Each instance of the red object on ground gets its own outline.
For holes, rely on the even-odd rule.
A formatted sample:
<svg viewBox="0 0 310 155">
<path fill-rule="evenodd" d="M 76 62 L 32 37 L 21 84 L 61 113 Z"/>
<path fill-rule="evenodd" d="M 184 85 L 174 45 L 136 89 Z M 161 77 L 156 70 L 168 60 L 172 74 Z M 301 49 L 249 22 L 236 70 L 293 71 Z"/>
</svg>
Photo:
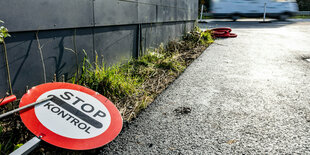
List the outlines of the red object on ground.
<svg viewBox="0 0 310 155">
<path fill-rule="evenodd" d="M 12 102 L 16 100 L 16 96 L 15 95 L 12 95 L 4 98 L 4 99 L 2 98 L 2 99 L 0 99 L 0 102 L 1 102 L 0 104 L 0 106 L 7 104 L 8 103 Z M 1 101 L 2 101 L 2 102 Z"/>
<path fill-rule="evenodd" d="M 213 37 L 218 38 L 224 38 L 233 37 L 237 37 L 237 35 L 233 33 L 229 33 L 232 31 L 231 28 L 228 28 L 224 27 L 222 28 L 217 28 L 211 29 L 211 30 Z"/>
</svg>

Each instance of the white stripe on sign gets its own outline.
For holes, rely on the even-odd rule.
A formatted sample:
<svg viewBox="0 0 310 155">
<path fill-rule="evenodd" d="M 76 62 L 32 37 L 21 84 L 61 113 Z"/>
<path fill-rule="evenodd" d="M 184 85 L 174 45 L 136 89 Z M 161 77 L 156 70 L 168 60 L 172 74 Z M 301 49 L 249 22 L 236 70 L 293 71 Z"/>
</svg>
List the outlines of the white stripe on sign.
<svg viewBox="0 0 310 155">
<path fill-rule="evenodd" d="M 53 132 L 62 136 L 75 139 L 87 139 L 95 137 L 101 134 L 107 130 L 111 122 L 111 117 L 109 112 L 105 106 L 98 100 L 92 96 L 82 92 L 74 90 L 68 89 L 58 89 L 49 91 L 41 95 L 37 100 L 39 100 L 50 96 L 54 96 L 51 100 L 36 106 L 35 107 L 35 113 L 39 121 L 46 127 Z"/>
</svg>

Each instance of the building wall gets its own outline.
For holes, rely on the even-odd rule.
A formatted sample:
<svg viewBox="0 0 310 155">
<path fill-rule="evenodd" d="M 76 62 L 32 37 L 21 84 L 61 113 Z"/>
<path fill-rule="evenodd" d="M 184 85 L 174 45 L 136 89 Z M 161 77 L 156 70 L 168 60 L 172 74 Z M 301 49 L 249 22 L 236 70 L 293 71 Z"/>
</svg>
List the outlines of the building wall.
<svg viewBox="0 0 310 155">
<path fill-rule="evenodd" d="M 192 29 L 198 14 L 198 1 L 194 0 L 82 0 L 78 1 L 74 0 L 39 0 L 12 0 L 8 1 L 0 1 L 0 6 L 4 6 L 0 11 L 0 19 L 5 22 L 4 26 L 8 28 L 11 36 L 5 40 L 7 45 L 10 74 L 12 80 L 13 92 L 19 96 L 25 93 L 26 88 L 44 83 L 43 69 L 40 55 L 39 44 L 43 54 L 46 71 L 47 82 L 52 82 L 55 73 L 59 81 L 63 75 L 67 79 L 71 78 L 78 68 L 77 64 L 81 64 L 84 57 L 83 49 L 85 50 L 89 59 L 94 61 L 96 55 L 109 66 L 110 65 L 126 61 L 133 57 L 140 55 L 147 49 L 156 47 L 161 43 L 166 43 L 170 40 L 179 38 L 183 33 Z M 7 76 L 5 64 L 3 48 L 0 52 L 0 99 L 8 90 Z"/>
</svg>

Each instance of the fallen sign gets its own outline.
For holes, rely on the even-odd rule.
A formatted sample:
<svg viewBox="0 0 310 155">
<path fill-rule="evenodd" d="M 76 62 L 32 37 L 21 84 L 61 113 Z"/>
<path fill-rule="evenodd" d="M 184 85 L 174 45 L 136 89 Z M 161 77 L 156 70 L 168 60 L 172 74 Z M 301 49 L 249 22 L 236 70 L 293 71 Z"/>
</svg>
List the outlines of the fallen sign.
<svg viewBox="0 0 310 155">
<path fill-rule="evenodd" d="M 32 103 L 49 97 L 50 99 L 34 106 L 33 108 L 20 111 L 20 116 L 23 122 L 28 129 L 39 138 L 51 144 L 62 148 L 74 150 L 86 150 L 100 147 L 112 141 L 120 132 L 122 128 L 122 119 L 120 114 L 116 107 L 107 98 L 92 90 L 78 85 L 66 83 L 48 83 L 31 88 L 22 98 L 19 106 L 22 107 L 26 106 Z"/>
</svg>

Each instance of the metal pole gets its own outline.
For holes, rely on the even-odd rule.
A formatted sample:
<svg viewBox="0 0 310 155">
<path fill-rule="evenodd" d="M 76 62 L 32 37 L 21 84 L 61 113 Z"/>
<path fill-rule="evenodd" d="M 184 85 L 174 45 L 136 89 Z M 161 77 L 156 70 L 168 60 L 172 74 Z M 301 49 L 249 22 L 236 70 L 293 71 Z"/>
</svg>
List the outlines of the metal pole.
<svg viewBox="0 0 310 155">
<path fill-rule="evenodd" d="M 267 3 L 265 1 L 264 6 L 264 15 L 263 20 L 265 23 L 266 13 L 266 7 Z"/>
<path fill-rule="evenodd" d="M 44 99 L 38 101 L 27 105 L 16 109 L 8 112 L 1 115 L 0 114 L 0 119 L 7 116 L 19 111 L 23 110 L 30 107 L 34 106 L 42 102 L 49 100 L 53 98 L 53 96 L 49 96 L 51 97 L 48 97 Z"/>
<path fill-rule="evenodd" d="M 204 5 L 202 5 L 201 10 L 200 20 L 202 20 L 203 12 Z"/>
<path fill-rule="evenodd" d="M 19 148 L 11 153 L 9 154 L 12 155 L 26 155 L 28 154 L 38 146 L 41 141 L 40 137 L 38 138 L 39 137 L 35 137 L 31 139 L 31 140 L 27 142 Z"/>
</svg>

